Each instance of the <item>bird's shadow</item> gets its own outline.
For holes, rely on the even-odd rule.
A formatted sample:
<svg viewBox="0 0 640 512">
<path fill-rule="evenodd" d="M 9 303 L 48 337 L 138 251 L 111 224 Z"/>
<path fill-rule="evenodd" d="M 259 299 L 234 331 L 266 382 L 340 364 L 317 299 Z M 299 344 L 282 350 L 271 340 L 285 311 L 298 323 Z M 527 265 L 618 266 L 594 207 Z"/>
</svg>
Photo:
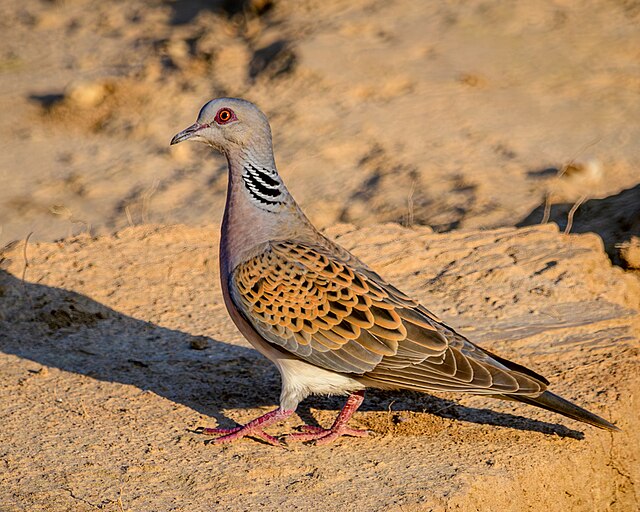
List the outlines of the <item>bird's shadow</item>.
<svg viewBox="0 0 640 512">
<path fill-rule="evenodd" d="M 359 409 L 360 412 L 373 411 L 377 412 L 384 411 L 389 413 L 394 423 L 403 421 L 402 412 L 417 412 L 470 423 L 505 427 L 523 431 L 532 431 L 580 440 L 584 439 L 583 432 L 574 430 L 559 424 L 549 423 L 511 414 L 498 412 L 488 409 L 476 408 L 464 406 L 454 401 L 423 393 L 407 391 L 368 390 L 365 401 Z M 344 398 L 336 397 L 311 397 L 301 404 L 296 412 L 306 424 L 319 425 L 311 410 L 324 408 L 338 411 L 344 402 Z"/>
<path fill-rule="evenodd" d="M 228 409 L 276 405 L 280 390 L 280 383 L 275 367 L 252 349 L 163 327 L 120 313 L 81 294 L 61 288 L 25 282 L 4 270 L 0 270 L 0 350 L 48 367 L 53 367 L 105 381 L 132 385 L 142 390 L 148 390 L 214 419 L 223 428 L 235 424 L 221 412 Z M 468 408 L 447 400 L 418 393 L 371 391 L 361 411 L 386 411 L 390 409 L 423 412 L 480 424 L 496 425 L 580 439 L 583 434 L 562 426 L 488 410 Z M 310 424 L 317 424 L 310 411 L 311 407 L 340 410 L 344 397 L 312 397 L 305 401 L 298 410 L 300 417 Z M 209 345 L 200 351 L 191 347 Z"/>
</svg>

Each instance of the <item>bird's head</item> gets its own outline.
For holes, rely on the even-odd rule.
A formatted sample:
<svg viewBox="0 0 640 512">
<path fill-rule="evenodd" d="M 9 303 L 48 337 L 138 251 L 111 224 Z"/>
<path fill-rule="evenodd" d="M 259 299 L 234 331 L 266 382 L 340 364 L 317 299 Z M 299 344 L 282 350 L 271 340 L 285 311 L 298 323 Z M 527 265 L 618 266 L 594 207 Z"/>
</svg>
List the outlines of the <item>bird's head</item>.
<svg viewBox="0 0 640 512">
<path fill-rule="evenodd" d="M 171 145 L 187 140 L 193 140 L 206 143 L 218 151 L 228 155 L 236 151 L 251 148 L 271 150 L 271 133 L 267 117 L 252 103 L 243 99 L 233 98 L 219 98 L 210 101 L 204 105 L 200 111 L 196 122 L 174 136 L 171 141 Z"/>
</svg>

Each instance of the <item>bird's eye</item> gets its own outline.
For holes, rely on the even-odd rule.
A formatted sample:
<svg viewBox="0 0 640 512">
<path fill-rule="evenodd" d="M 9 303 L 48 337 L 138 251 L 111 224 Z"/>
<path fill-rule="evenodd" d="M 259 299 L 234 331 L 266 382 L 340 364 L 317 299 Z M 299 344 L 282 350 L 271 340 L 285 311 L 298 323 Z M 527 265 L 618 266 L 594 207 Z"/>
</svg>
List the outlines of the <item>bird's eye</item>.
<svg viewBox="0 0 640 512">
<path fill-rule="evenodd" d="M 237 119 L 234 113 L 231 109 L 227 108 L 221 108 L 217 113 L 215 119 L 216 123 L 221 124 L 225 124 L 233 120 Z"/>
</svg>

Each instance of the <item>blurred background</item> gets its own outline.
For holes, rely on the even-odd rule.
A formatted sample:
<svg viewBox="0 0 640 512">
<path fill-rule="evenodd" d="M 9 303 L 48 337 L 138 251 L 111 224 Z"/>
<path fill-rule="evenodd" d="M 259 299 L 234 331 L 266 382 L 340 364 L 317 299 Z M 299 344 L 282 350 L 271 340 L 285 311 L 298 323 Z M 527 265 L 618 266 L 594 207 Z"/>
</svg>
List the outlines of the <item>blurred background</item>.
<svg viewBox="0 0 640 512">
<path fill-rule="evenodd" d="M 242 96 L 258 104 L 271 119 L 278 167 L 293 194 L 319 228 L 342 222 L 364 225 L 383 222 L 430 226 L 437 231 L 557 222 L 561 229 L 599 232 L 613 261 L 627 267 L 640 267 L 640 29 L 640 3 L 631 0 L 543 1 L 538 2 L 373 0 L 270 0 L 182 1 L 2 0 L 0 10 L 0 246 L 16 239 L 51 240 L 87 232 L 95 236 L 140 223 L 215 225 L 222 216 L 226 183 L 226 162 L 203 145 L 185 144 L 169 148 L 171 136 L 193 122 L 201 105 L 215 96 Z M 572 207 L 576 215 L 567 227 Z"/>
</svg>

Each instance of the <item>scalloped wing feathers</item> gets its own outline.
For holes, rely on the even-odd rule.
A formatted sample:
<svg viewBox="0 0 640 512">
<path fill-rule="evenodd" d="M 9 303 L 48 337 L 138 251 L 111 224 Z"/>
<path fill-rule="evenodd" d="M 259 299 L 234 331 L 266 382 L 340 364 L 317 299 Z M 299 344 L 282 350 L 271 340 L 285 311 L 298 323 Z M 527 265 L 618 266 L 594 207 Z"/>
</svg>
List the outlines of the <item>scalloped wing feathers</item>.
<svg viewBox="0 0 640 512">
<path fill-rule="evenodd" d="M 388 388 L 401 388 L 425 391 L 462 391 L 486 394 L 516 394 L 536 396 L 545 390 L 547 383 L 544 378 L 517 364 L 510 368 L 508 361 L 494 357 L 450 329 L 425 308 L 382 279 L 372 271 L 345 259 L 340 259 L 324 248 L 290 241 L 278 241 L 266 244 L 264 250 L 235 268 L 229 279 L 232 300 L 238 309 L 264 339 L 308 362 L 329 370 L 365 379 L 370 384 Z"/>
</svg>

